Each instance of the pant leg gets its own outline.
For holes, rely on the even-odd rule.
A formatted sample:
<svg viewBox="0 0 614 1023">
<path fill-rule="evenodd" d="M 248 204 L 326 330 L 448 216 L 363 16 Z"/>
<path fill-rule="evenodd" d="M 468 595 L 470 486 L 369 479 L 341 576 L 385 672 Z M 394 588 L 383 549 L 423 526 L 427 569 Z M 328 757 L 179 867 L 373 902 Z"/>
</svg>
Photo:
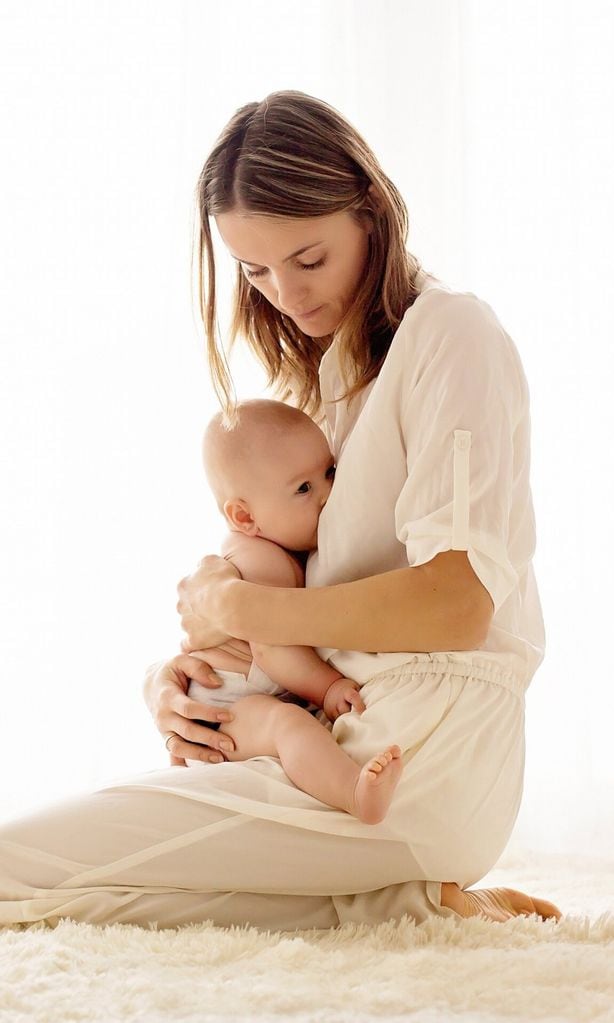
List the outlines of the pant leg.
<svg viewBox="0 0 614 1023">
<path fill-rule="evenodd" d="M 420 922 L 432 915 L 454 915 L 440 905 L 440 883 L 401 880 L 405 853 L 398 843 L 338 837 L 239 814 L 153 787 L 149 776 L 147 789 L 125 784 L 65 802 L 0 826 L 0 925 L 69 918 L 98 924 L 127 923 L 172 927 L 209 920 L 221 926 L 249 924 L 264 929 L 285 930 L 333 927 L 348 921 L 374 924 L 408 914 Z"/>
</svg>

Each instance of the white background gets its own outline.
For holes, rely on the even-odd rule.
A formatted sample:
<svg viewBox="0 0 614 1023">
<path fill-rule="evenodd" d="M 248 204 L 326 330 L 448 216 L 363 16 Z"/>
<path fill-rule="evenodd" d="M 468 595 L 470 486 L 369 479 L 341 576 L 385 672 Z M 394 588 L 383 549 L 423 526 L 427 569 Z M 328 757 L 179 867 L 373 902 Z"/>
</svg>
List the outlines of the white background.
<svg viewBox="0 0 614 1023">
<path fill-rule="evenodd" d="M 120 775 L 165 765 L 167 758 L 140 697 L 145 665 L 175 651 L 180 637 L 174 608 L 176 583 L 204 553 L 216 550 L 222 527 L 202 480 L 199 458 L 201 428 L 215 408 L 190 295 L 193 190 L 203 160 L 234 109 L 280 88 L 296 88 L 328 100 L 358 127 L 406 198 L 412 218 L 409 245 L 428 270 L 489 302 L 520 348 L 532 395 L 534 496 L 538 526 L 537 572 L 548 633 L 548 654 L 528 694 L 527 794 L 515 837 L 533 848 L 611 851 L 614 834 L 612 599 L 612 320 L 614 6 L 606 0 L 582 3 L 493 0 L 270 0 L 216 4 L 194 0 L 1 0 L 0 5 L 0 435 L 1 439 L 0 544 L 0 815 L 13 814 Z M 239 393 L 254 396 L 265 384 L 252 363 L 238 361 Z"/>
</svg>

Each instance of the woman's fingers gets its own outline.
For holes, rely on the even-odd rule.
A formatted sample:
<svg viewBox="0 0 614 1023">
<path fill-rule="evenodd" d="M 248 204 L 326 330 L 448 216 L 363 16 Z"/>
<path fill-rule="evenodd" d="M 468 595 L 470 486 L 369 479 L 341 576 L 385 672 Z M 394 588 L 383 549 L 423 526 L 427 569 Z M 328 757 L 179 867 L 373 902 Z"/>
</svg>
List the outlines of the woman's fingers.
<svg viewBox="0 0 614 1023">
<path fill-rule="evenodd" d="M 178 733 L 169 733 L 166 743 L 167 748 L 169 752 L 172 766 L 185 766 L 185 760 L 199 760 L 205 763 L 220 763 L 224 761 L 224 754 L 220 751 L 213 748 L 191 743 L 182 738 Z M 214 731 L 212 735 L 218 735 Z"/>
<path fill-rule="evenodd" d="M 185 654 L 198 649 L 223 645 L 230 637 L 226 632 L 217 628 L 201 617 L 190 613 L 182 613 L 181 618 L 181 627 L 186 635 L 180 645 Z"/>
<path fill-rule="evenodd" d="M 229 581 L 240 579 L 239 571 L 227 560 L 215 555 L 209 555 L 202 559 L 195 572 L 181 580 L 178 585 L 178 595 L 177 610 L 181 617 L 181 626 L 186 635 L 182 644 L 182 650 L 187 651 L 220 645 L 227 640 L 229 636 L 219 627 L 220 611 L 220 595 Z"/>
<path fill-rule="evenodd" d="M 210 706 L 185 696 L 178 696 L 172 703 L 173 714 L 169 716 L 166 734 L 174 732 L 189 745 L 207 746 L 219 751 L 228 752 L 234 750 L 234 744 L 231 738 L 219 730 L 210 728 L 206 722 L 227 723 L 233 720 L 233 714 L 227 709 Z M 168 743 L 169 752 L 182 756 L 175 749 L 171 749 L 172 738 Z"/>
<path fill-rule="evenodd" d="M 179 669 L 188 679 L 193 679 L 207 688 L 219 688 L 222 684 L 215 672 L 211 667 L 206 660 L 206 651 L 193 651 L 189 653 L 185 652 L 174 659 L 174 663 Z"/>
<path fill-rule="evenodd" d="M 210 730 L 200 722 L 229 722 L 233 720 L 234 716 L 229 708 L 211 705 L 199 700 L 195 700 L 190 697 L 179 695 L 173 702 L 173 709 L 181 718 L 186 719 L 184 734 L 195 741 L 202 741 L 194 732 L 195 728 L 202 732 L 203 727 L 209 732 Z M 190 729 L 191 735 L 187 734 Z"/>
<path fill-rule="evenodd" d="M 234 750 L 233 740 L 207 725 L 206 722 L 226 723 L 234 719 L 231 711 L 192 699 L 187 694 L 191 679 L 195 679 L 202 688 L 218 688 L 219 682 L 211 668 L 201 657 L 180 654 L 168 661 L 152 667 L 148 673 L 147 690 L 147 702 L 159 732 L 163 737 L 173 765 L 179 765 L 187 759 L 202 760 L 206 762 L 219 762 L 224 756 L 224 751 Z"/>
<path fill-rule="evenodd" d="M 231 738 L 220 730 L 210 728 L 204 721 L 214 721 L 222 716 L 221 712 L 212 708 L 208 709 L 201 704 L 196 704 L 201 719 L 186 720 L 186 715 L 174 715 L 165 734 L 172 737 L 166 739 L 167 748 L 172 755 L 185 758 L 187 756 L 193 759 L 208 759 L 208 755 L 214 751 L 223 754 L 234 750 L 234 744 Z M 228 715 L 224 720 L 232 720 L 232 715 Z M 209 716 L 205 719 L 206 712 Z"/>
</svg>

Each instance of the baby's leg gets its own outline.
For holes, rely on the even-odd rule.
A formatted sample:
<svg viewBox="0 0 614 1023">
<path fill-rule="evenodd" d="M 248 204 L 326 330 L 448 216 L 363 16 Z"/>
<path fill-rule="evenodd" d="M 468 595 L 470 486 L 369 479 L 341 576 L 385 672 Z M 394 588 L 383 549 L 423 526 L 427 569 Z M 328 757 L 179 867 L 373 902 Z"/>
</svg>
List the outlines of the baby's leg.
<svg viewBox="0 0 614 1023">
<path fill-rule="evenodd" d="M 344 810 L 366 823 L 377 823 L 385 817 L 402 770 L 401 751 L 398 746 L 390 746 L 370 760 L 361 768 L 338 745 L 329 731 L 304 709 L 266 695 L 253 695 L 239 700 L 233 707 L 234 720 L 222 728 L 235 742 L 236 750 L 227 755 L 229 761 L 240 761 L 261 755 L 278 756 L 286 773 L 295 785 L 328 805 Z"/>
</svg>

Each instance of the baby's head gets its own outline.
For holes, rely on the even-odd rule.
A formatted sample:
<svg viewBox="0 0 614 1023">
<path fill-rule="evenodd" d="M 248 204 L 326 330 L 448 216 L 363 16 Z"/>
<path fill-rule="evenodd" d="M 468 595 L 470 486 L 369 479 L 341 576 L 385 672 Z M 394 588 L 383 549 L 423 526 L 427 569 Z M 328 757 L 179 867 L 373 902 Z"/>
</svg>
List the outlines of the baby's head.
<svg viewBox="0 0 614 1023">
<path fill-rule="evenodd" d="M 335 469 L 334 461 L 323 433 L 306 414 L 279 401 L 259 399 L 239 403 L 234 424 L 227 424 L 222 412 L 215 415 L 205 431 L 203 442 L 203 459 L 208 482 L 232 530 L 269 539 L 289 550 L 308 551 L 317 547 L 317 528 L 319 516 L 331 490 Z"/>
</svg>

